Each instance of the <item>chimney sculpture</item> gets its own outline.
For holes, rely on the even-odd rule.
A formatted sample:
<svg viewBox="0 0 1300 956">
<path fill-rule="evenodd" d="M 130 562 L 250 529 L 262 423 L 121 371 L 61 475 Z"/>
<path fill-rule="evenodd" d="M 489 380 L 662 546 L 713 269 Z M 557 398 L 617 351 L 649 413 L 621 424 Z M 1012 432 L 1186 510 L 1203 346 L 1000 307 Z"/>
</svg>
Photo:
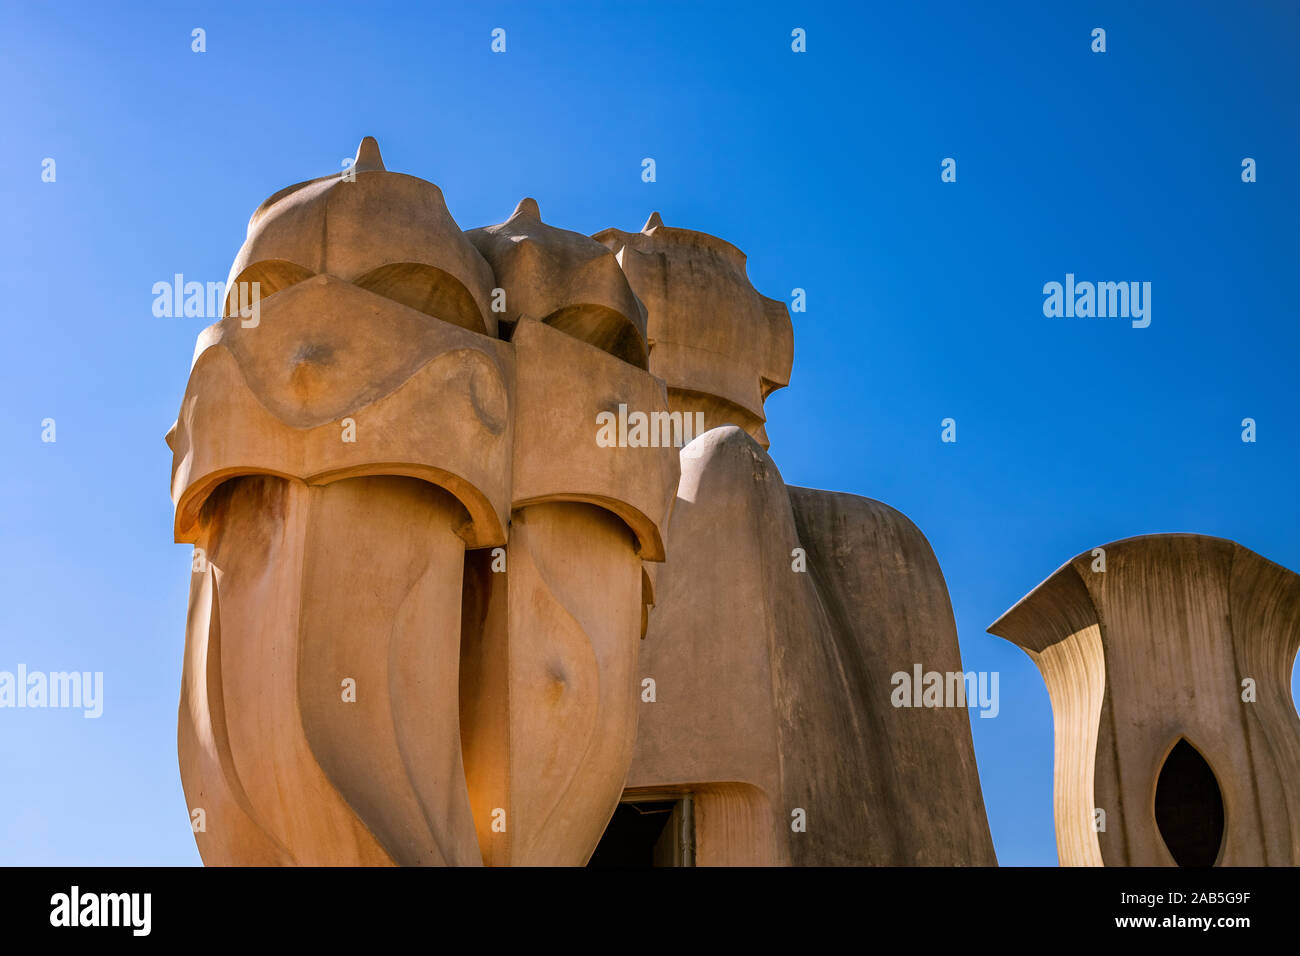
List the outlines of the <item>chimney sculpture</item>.
<svg viewBox="0 0 1300 956">
<path fill-rule="evenodd" d="M 890 676 L 915 666 L 962 671 L 943 575 L 923 535 L 896 511 L 864 498 L 786 487 L 766 451 L 763 400 L 788 381 L 794 346 L 786 307 L 753 291 L 734 245 L 652 219 L 639 234 L 608 230 L 592 238 L 544 223 L 537 202 L 526 198 L 503 224 L 462 232 L 433 184 L 386 170 L 374 139 L 364 139 L 351 170 L 284 189 L 257 208 L 229 276 L 226 317 L 201 334 L 170 446 L 176 540 L 195 546 L 179 719 L 179 754 L 187 803 L 206 820 L 196 839 L 205 863 L 221 865 L 584 865 L 622 799 L 652 792 L 692 796 L 692 855 L 696 864 L 994 863 L 965 710 L 895 707 Z"/>
</svg>

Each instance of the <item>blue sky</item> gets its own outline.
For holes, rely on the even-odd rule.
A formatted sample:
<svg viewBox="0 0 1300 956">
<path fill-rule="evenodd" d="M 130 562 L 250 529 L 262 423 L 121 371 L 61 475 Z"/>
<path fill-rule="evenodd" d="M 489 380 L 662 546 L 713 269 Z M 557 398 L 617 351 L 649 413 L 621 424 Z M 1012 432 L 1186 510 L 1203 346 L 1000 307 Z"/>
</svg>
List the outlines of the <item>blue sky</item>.
<svg viewBox="0 0 1300 956">
<path fill-rule="evenodd" d="M 972 721 L 981 782 L 1000 863 L 1053 865 L 1051 706 L 1029 658 L 984 628 L 1067 558 L 1113 539 L 1166 530 L 1227 536 L 1285 566 L 1300 570 L 1295 294 L 1300 7 L 1292 3 L 922 3 L 860 4 L 560 3 L 80 3 L 4 0 L 0 52 L 1 290 L 7 309 L 0 406 L 0 669 L 104 671 L 105 715 L 86 721 L 78 711 L 0 711 L 0 863 L 196 864 L 174 747 L 190 548 L 172 543 L 165 432 L 175 417 L 201 319 L 153 317 L 151 285 L 174 276 L 223 281 L 254 207 L 280 187 L 337 171 L 363 135 L 377 136 L 389 167 L 437 182 L 462 229 L 504 220 L 522 196 L 536 196 L 546 221 L 590 233 L 609 226 L 637 230 L 653 209 L 669 224 L 706 230 L 745 249 L 754 286 L 779 299 L 806 288 L 808 312 L 796 315 L 792 384 L 767 402 L 773 456 L 788 483 L 863 494 L 899 508 L 928 535 L 948 580 L 966 668 L 1001 672 L 1000 716 Z M 1152 282 L 1152 323 L 1043 317 L 1042 285 L 1070 272 L 1082 279 Z M 489 52 L 492 28 L 507 29 L 507 53 Z M 1258 183 L 1240 181 L 1242 158 L 1258 160 Z M 957 159 L 957 183 L 940 183 L 942 158 Z M 807 30 L 807 54 L 790 52 L 792 28 Z M 1107 29 L 1107 53 L 1090 52 L 1092 28 Z M 939 442 L 944 417 L 957 420 L 958 442 Z M 1242 418 L 1258 421 L 1258 442 L 1240 441 Z M 191 53 L 192 28 L 207 30 L 207 53 Z M 657 183 L 641 182 L 641 159 L 656 159 Z M 42 158 L 57 160 L 57 182 L 41 182 Z M 40 442 L 45 417 L 57 420 L 57 443 Z"/>
</svg>

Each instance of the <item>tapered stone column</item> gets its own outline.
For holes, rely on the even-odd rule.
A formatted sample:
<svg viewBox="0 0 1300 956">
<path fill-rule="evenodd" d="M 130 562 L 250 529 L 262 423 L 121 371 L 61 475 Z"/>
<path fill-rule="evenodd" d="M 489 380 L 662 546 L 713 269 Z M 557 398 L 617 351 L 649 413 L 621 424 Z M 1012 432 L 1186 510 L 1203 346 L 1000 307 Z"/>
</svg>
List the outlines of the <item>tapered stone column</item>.
<svg viewBox="0 0 1300 956">
<path fill-rule="evenodd" d="M 1055 727 L 1055 809 L 1058 852 L 1063 865 L 1295 865 L 1300 863 L 1300 722 L 1290 691 L 1291 670 L 1300 641 L 1300 576 L 1229 540 L 1189 534 L 1160 534 L 1121 540 L 1075 557 L 1047 579 L 993 624 L 989 631 L 1022 647 L 1039 667 L 1051 697 Z"/>
</svg>

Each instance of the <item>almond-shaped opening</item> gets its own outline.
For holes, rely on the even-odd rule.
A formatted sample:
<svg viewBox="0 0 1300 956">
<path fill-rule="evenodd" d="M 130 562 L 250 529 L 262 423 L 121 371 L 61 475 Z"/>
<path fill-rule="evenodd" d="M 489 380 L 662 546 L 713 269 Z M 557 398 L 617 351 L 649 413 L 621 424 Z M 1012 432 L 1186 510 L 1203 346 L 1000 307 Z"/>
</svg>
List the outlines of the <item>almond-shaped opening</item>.
<svg viewBox="0 0 1300 956">
<path fill-rule="evenodd" d="M 1215 865 L 1219 857 L 1224 835 L 1225 814 L 1222 793 L 1212 768 L 1198 750 L 1184 738 L 1178 741 L 1165 759 L 1158 777 L 1155 795 L 1155 816 L 1158 830 L 1170 854 L 1180 867 L 1207 867 Z"/>
</svg>

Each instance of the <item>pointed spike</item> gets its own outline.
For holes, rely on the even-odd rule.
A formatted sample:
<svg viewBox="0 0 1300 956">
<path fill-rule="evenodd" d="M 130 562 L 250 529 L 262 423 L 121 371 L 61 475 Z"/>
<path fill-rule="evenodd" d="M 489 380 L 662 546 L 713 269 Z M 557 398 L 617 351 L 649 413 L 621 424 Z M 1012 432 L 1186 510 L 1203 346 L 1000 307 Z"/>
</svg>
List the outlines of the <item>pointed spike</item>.
<svg viewBox="0 0 1300 956">
<path fill-rule="evenodd" d="M 527 197 L 520 200 L 513 213 L 511 218 L 522 216 L 540 221 L 540 210 L 537 201 L 533 198 Z"/>
<path fill-rule="evenodd" d="M 663 222 L 659 212 L 655 211 L 650 216 L 640 232 L 644 233 L 648 233 L 658 227 L 663 226 Z"/>
<path fill-rule="evenodd" d="M 361 141 L 356 154 L 353 168 L 357 171 L 381 171 L 386 170 L 378 144 L 374 137 L 366 136 Z"/>
</svg>

